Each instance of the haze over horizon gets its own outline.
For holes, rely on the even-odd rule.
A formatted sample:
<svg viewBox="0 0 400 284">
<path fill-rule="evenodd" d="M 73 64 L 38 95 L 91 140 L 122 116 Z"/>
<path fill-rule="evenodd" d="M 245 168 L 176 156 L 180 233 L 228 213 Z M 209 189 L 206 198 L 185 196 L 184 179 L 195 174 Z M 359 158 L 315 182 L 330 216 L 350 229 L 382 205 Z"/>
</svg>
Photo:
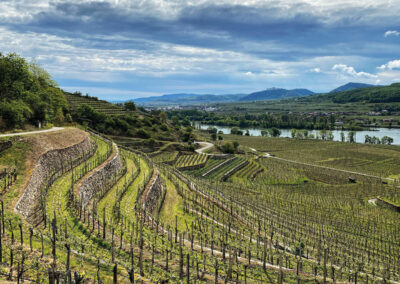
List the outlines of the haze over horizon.
<svg viewBox="0 0 400 284">
<path fill-rule="evenodd" d="M 253 0 L 244 1 L 234 0 L 165 1 L 161 0 L 135 1 L 122 0 L 104 1 L 50 1 L 6 0 L 0 2 L 0 53 L 15 52 L 42 65 L 65 90 L 86 93 L 108 100 L 120 100 L 174 93 L 228 94 L 247 93 L 272 87 L 291 88 L 306 88 L 316 92 L 325 92 L 349 82 L 357 82 L 384 85 L 400 81 L 400 6 L 398 1 L 346 0 L 335 1 L 321 0 L 273 0 L 269 1 Z"/>
</svg>

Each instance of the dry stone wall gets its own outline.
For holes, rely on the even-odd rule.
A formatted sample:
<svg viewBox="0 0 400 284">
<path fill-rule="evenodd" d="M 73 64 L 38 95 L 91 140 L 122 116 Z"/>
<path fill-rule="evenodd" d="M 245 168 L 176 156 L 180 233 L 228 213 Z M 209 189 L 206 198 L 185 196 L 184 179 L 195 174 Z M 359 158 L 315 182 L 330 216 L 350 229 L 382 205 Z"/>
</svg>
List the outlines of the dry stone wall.
<svg viewBox="0 0 400 284">
<path fill-rule="evenodd" d="M 145 201 L 144 205 L 146 210 L 149 212 L 154 212 L 154 211 L 157 206 L 158 201 L 162 194 L 162 185 L 160 175 L 157 175 L 146 194 Z"/>
<path fill-rule="evenodd" d="M 95 195 L 103 189 L 108 184 L 107 182 L 112 178 L 120 171 L 122 167 L 122 163 L 120 158 L 119 149 L 114 142 L 112 146 L 116 148 L 116 152 L 114 156 L 111 160 L 106 161 L 106 163 L 101 167 L 95 170 L 89 177 L 84 180 L 79 189 L 79 194 L 82 201 L 82 206 L 87 206 Z"/>
<path fill-rule="evenodd" d="M 27 218 L 36 212 L 40 199 L 41 191 L 44 186 L 47 179 L 51 176 L 53 172 L 60 170 L 68 161 L 72 161 L 91 151 L 91 150 L 95 145 L 88 135 L 82 142 L 65 148 L 51 150 L 41 155 L 36 164 L 29 182 L 23 194 L 16 204 L 15 211 L 20 214 L 25 218 Z"/>
</svg>

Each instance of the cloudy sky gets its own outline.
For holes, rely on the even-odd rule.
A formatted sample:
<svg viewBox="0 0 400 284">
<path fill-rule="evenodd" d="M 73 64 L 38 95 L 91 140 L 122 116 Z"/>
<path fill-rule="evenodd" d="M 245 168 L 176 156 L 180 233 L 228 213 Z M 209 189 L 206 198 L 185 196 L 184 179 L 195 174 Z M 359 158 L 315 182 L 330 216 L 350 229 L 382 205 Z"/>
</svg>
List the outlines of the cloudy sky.
<svg viewBox="0 0 400 284">
<path fill-rule="evenodd" d="M 377 84 L 388 84 L 400 81 L 400 0 L 187 0 L 121 0 L 99 1 L 73 0 L 68 1 L 22 0 L 0 0 L 0 53 L 15 52 L 42 65 L 64 89 L 71 91 L 77 90 L 111 100 L 118 100 L 169 93 L 246 93 L 271 87 L 306 88 L 318 92 L 326 91 L 348 82 L 361 82 Z"/>
</svg>

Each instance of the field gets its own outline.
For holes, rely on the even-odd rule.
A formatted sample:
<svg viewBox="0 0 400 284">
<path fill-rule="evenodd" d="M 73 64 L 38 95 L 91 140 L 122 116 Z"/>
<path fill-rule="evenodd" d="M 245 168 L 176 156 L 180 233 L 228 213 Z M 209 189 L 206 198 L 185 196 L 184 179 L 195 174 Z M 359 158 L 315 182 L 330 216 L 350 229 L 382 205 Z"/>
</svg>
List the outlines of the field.
<svg viewBox="0 0 400 284">
<path fill-rule="evenodd" d="M 118 149 L 122 167 L 106 177 L 102 185 L 88 201 L 79 192 L 81 184 L 117 156 L 117 147 L 104 137 L 91 134 L 91 139 L 96 145 L 95 152 L 83 154 L 81 159 L 60 170 L 56 178 L 50 181 L 34 223 L 20 218 L 10 206 L 5 206 L 4 222 L 0 222 L 5 233 L 1 235 L 1 279 L 21 280 L 59 278 L 63 280 L 84 278 L 86 282 L 129 283 L 140 281 L 147 283 L 167 281 L 174 283 L 212 282 L 217 283 L 355 283 L 378 282 L 395 283 L 400 282 L 400 222 L 399 213 L 374 201 L 379 196 L 397 202 L 399 194 L 398 183 L 392 180 L 385 182 L 378 177 L 353 173 L 350 181 L 349 172 L 335 170 L 335 168 L 379 175 L 390 168 L 388 175 L 400 175 L 400 168 L 385 163 L 391 159 L 396 164 L 397 147 L 354 145 L 328 142 L 249 137 L 235 137 L 242 147 L 248 146 L 259 150 L 249 155 L 237 154 L 218 158 L 203 154 L 190 154 L 176 150 L 159 152 L 149 155 L 126 143 Z M 12 166 L 10 155 L 19 153 L 17 165 L 21 177 L 28 175 L 23 166 L 30 143 L 19 141 L 0 155 L 0 162 L 5 167 Z M 21 183 L 19 179 L 2 193 L 3 205 L 12 204 Z M 272 153 L 275 157 L 265 156 L 265 152 Z M 357 160 L 370 161 L 362 163 Z"/>
</svg>

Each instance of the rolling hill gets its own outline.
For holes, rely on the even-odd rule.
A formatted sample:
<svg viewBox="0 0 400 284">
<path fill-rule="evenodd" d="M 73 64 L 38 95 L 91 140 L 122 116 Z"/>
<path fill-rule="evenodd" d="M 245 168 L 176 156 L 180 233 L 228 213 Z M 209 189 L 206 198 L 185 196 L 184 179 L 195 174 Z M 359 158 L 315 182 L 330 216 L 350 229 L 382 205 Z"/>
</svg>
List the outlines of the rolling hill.
<svg viewBox="0 0 400 284">
<path fill-rule="evenodd" d="M 297 97 L 306 96 L 314 94 L 312 91 L 305 89 L 297 89 L 289 90 L 281 88 L 271 88 L 266 90 L 258 92 L 255 92 L 248 95 L 238 100 L 241 101 L 252 101 L 271 100 L 289 98 Z"/>
<path fill-rule="evenodd" d="M 335 93 L 347 91 L 357 89 L 365 88 L 374 87 L 375 85 L 360 83 L 358 83 L 350 82 L 346 84 L 336 88 L 329 92 L 331 93 Z"/>
<path fill-rule="evenodd" d="M 202 94 L 187 94 L 184 93 L 180 94 L 168 94 L 160 96 L 154 96 L 150 97 L 138 98 L 133 100 L 136 104 L 141 105 L 150 105 L 154 106 L 165 105 L 189 105 L 209 103 L 228 102 L 232 101 L 236 101 L 242 97 L 246 96 L 246 94 L 230 94 L 224 95 Z"/>
<path fill-rule="evenodd" d="M 309 97 L 305 98 L 301 98 L 301 101 L 314 102 L 322 102 L 345 103 L 361 102 L 370 103 L 383 103 L 400 102 L 400 83 L 395 83 L 388 86 L 378 86 L 362 88 L 346 91 L 335 93 L 322 94 Z"/>
</svg>

